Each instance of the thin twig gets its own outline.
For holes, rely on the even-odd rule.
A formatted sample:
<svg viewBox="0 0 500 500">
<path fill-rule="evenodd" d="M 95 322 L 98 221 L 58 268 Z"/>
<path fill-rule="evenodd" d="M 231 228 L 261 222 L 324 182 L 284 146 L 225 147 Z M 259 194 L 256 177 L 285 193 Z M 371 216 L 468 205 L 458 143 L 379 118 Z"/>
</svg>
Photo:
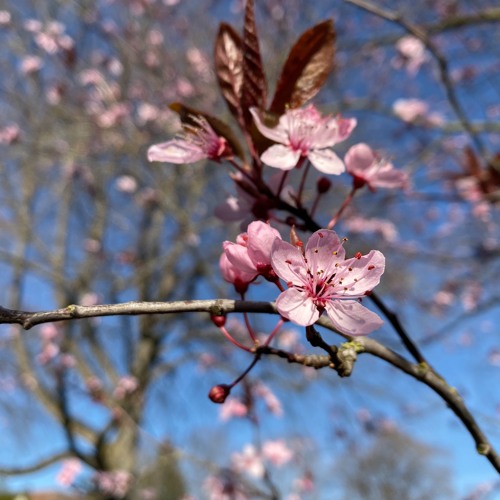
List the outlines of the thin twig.
<svg viewBox="0 0 500 500">
<path fill-rule="evenodd" d="M 347 2 L 390 22 L 394 23 L 401 27 L 408 33 L 419 39 L 426 47 L 432 55 L 437 63 L 441 80 L 446 92 L 447 98 L 461 125 L 476 147 L 483 160 L 487 163 L 489 159 L 487 150 L 478 134 L 470 122 L 459 100 L 450 75 L 448 61 L 431 39 L 425 29 L 417 26 L 405 20 L 398 12 L 382 8 L 367 0 L 344 0 Z"/>
</svg>

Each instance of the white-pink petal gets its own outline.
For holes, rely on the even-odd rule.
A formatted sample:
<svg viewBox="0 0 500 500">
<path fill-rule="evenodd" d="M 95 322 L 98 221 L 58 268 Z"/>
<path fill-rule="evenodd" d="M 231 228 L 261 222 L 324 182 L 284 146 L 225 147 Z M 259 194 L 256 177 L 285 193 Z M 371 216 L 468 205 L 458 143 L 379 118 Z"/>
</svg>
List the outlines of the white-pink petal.
<svg viewBox="0 0 500 500">
<path fill-rule="evenodd" d="M 281 117 L 279 123 L 276 127 L 272 128 L 267 126 L 262 122 L 257 109 L 255 108 L 251 108 L 250 111 L 253 117 L 258 130 L 264 136 L 274 141 L 282 144 L 286 143 L 288 139 L 288 135 L 287 128 L 288 122 L 286 119 L 286 114 Z"/>
<path fill-rule="evenodd" d="M 364 174 L 372 165 L 375 160 L 374 154 L 371 148 L 365 143 L 360 143 L 351 147 L 347 152 L 344 159 L 348 172 L 354 174 Z"/>
<path fill-rule="evenodd" d="M 253 273 L 254 277 L 258 274 L 255 266 L 253 262 L 248 255 L 248 251 L 247 247 L 236 243 L 228 242 L 224 242 L 224 252 L 227 257 L 229 262 L 239 270 L 240 272 L 249 274 L 249 275 Z"/>
<path fill-rule="evenodd" d="M 343 261 L 345 256 L 345 251 L 336 232 L 331 230 L 321 229 L 312 234 L 306 245 L 305 251 L 305 255 L 311 271 L 320 270 L 326 271 L 330 268 L 333 268 L 337 262 Z"/>
<path fill-rule="evenodd" d="M 370 183 L 374 187 L 385 188 L 390 189 L 399 188 L 403 187 L 408 184 L 408 177 L 405 172 L 400 171 L 393 168 L 392 164 L 389 163 L 380 168 L 376 176 Z"/>
<path fill-rule="evenodd" d="M 278 168 L 282 170 L 291 170 L 296 166 L 301 156 L 301 151 L 296 151 L 287 146 L 280 144 L 276 144 L 267 149 L 261 156 L 262 162 L 271 167 Z"/>
<path fill-rule="evenodd" d="M 338 175 L 345 171 L 345 166 L 342 160 L 330 149 L 316 149 L 309 151 L 307 156 L 308 158 L 316 169 L 325 174 Z"/>
<path fill-rule="evenodd" d="M 380 251 L 372 250 L 367 255 L 356 258 L 349 259 L 343 262 L 342 268 L 340 273 L 336 276 L 342 280 L 343 295 L 347 296 L 358 297 L 363 296 L 366 292 L 370 291 L 379 284 L 382 275 L 385 269 L 385 257 Z"/>
<path fill-rule="evenodd" d="M 276 306 L 280 314 L 287 319 L 301 326 L 309 326 L 316 322 L 319 318 L 319 313 L 318 309 L 311 298 L 304 292 L 299 291 L 297 288 L 290 288 L 280 294 L 276 301 Z"/>
<path fill-rule="evenodd" d="M 286 282 L 298 286 L 303 286 L 307 281 L 307 269 L 301 251 L 292 245 L 277 238 L 273 244 L 271 256 L 271 263 L 274 270 L 278 276 Z"/>
<path fill-rule="evenodd" d="M 384 321 L 375 313 L 371 311 L 355 300 L 335 300 L 326 304 L 326 312 L 334 327 L 341 332 L 353 336 L 362 336 L 368 334 L 381 327 Z"/>
<path fill-rule="evenodd" d="M 149 161 L 167 162 L 176 164 L 193 163 L 198 161 L 207 157 L 207 154 L 195 145 L 185 141 L 175 139 L 162 143 L 153 145 L 148 149 L 147 156 Z"/>
<path fill-rule="evenodd" d="M 257 268 L 260 266 L 269 266 L 271 263 L 271 251 L 274 242 L 277 238 L 281 240 L 281 236 L 279 232 L 268 224 L 261 221 L 255 221 L 250 224 L 247 229 L 248 237 L 247 247 L 248 249 L 248 255 Z"/>
</svg>

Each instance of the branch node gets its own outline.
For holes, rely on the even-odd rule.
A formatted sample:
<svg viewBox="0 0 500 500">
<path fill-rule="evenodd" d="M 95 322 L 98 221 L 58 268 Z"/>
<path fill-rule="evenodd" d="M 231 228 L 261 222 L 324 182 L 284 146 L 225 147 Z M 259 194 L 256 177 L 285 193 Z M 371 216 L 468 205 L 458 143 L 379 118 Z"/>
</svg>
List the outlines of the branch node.
<svg viewBox="0 0 500 500">
<path fill-rule="evenodd" d="M 488 443 L 481 443 L 477 445 L 477 452 L 481 455 L 487 455 L 491 450 L 491 445 Z"/>
</svg>

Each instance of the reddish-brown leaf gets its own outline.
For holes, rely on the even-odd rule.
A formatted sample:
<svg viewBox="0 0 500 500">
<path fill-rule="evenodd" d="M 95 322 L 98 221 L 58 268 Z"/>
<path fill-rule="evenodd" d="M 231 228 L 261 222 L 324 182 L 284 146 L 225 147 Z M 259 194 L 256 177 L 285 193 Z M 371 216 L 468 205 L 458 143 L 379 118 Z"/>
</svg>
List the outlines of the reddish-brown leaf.
<svg viewBox="0 0 500 500">
<path fill-rule="evenodd" d="M 206 113 L 178 102 L 176 102 L 169 105 L 169 108 L 179 114 L 182 123 L 193 126 L 198 126 L 198 123 L 192 117 L 199 116 L 204 117 L 216 133 L 220 136 L 226 139 L 235 156 L 238 157 L 244 161 L 244 151 L 235 135 L 233 133 L 231 128 L 226 123 L 215 117 Z"/>
<path fill-rule="evenodd" d="M 243 42 L 237 32 L 229 25 L 225 23 L 221 23 L 216 40 L 214 53 L 216 73 L 223 97 L 224 97 L 233 116 L 242 124 L 241 94 L 243 79 Z"/>
<path fill-rule="evenodd" d="M 243 43 L 243 79 L 241 101 L 241 105 L 243 113 L 244 122 L 249 129 L 253 120 L 249 110 L 252 107 L 257 107 L 261 109 L 265 109 L 267 96 L 267 83 L 262 63 L 255 21 L 253 0 L 247 0 L 245 15 Z"/>
<path fill-rule="evenodd" d="M 335 32 L 332 20 L 327 20 L 305 31 L 299 38 L 291 50 L 281 73 L 273 100 L 269 110 L 282 115 L 286 107 L 295 108 L 299 107 L 312 98 L 322 87 L 333 68 L 335 49 Z"/>
</svg>

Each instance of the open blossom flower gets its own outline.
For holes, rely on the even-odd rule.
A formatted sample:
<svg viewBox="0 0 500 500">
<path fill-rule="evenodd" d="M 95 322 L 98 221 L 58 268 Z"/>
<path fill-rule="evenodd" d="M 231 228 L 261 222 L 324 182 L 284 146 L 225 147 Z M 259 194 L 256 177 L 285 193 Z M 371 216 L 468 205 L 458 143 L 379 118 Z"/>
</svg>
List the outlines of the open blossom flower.
<svg viewBox="0 0 500 500">
<path fill-rule="evenodd" d="M 292 459 L 294 455 L 293 451 L 289 448 L 284 440 L 271 440 L 263 443 L 262 449 L 262 453 L 263 457 L 276 466 L 281 467 Z"/>
<path fill-rule="evenodd" d="M 402 58 L 408 72 L 414 76 L 418 71 L 423 63 L 424 63 L 428 60 L 428 56 L 426 52 L 426 48 L 422 41 L 413 36 L 405 36 L 400 38 L 396 44 L 396 49 Z"/>
<path fill-rule="evenodd" d="M 416 123 L 420 125 L 435 126 L 441 126 L 444 122 L 444 118 L 439 112 L 431 112 L 430 109 L 429 104 L 419 99 L 413 98 L 404 99 L 403 97 L 393 102 L 392 109 L 395 115 L 402 120 L 408 123 Z"/>
<path fill-rule="evenodd" d="M 350 215 L 344 222 L 344 227 L 351 233 L 374 233 L 382 237 L 386 241 L 391 243 L 396 241 L 398 238 L 398 232 L 396 226 L 390 221 L 379 218 L 369 218 L 359 215 Z"/>
<path fill-rule="evenodd" d="M 403 188 L 408 182 L 407 175 L 401 171 L 395 170 L 392 164 L 378 157 L 374 151 L 367 144 L 361 143 L 350 148 L 346 154 L 345 161 L 348 173 L 353 176 L 355 187 L 360 188 L 366 184 L 370 190 L 375 191 L 376 188 Z"/>
<path fill-rule="evenodd" d="M 364 307 L 359 300 L 370 292 L 379 282 L 385 267 L 385 258 L 381 252 L 374 250 L 363 256 L 359 253 L 353 258 L 345 260 L 345 251 L 337 234 L 331 230 L 318 230 L 311 236 L 306 245 L 304 253 L 298 248 L 281 240 L 276 240 L 273 245 L 272 258 L 272 265 L 277 275 L 287 282 L 289 288 L 280 295 L 276 302 L 277 309 L 282 316 L 302 326 L 311 325 L 317 321 L 324 310 L 336 329 L 349 335 L 365 335 L 380 327 L 383 322 L 378 315 Z"/>
<path fill-rule="evenodd" d="M 65 487 L 69 487 L 74 483 L 76 478 L 82 470 L 82 464 L 80 460 L 76 459 L 67 459 L 62 462 L 61 468 L 56 477 L 56 482 L 60 485 Z"/>
<path fill-rule="evenodd" d="M 246 444 L 241 453 L 234 453 L 231 460 L 233 468 L 238 472 L 248 474 L 255 478 L 262 478 L 265 473 L 265 468 L 263 462 L 262 457 L 254 446 L 250 444 Z"/>
<path fill-rule="evenodd" d="M 343 162 L 330 148 L 344 140 L 349 136 L 356 124 L 356 119 L 344 119 L 340 117 L 322 116 L 314 105 L 310 105 L 305 108 L 288 110 L 285 114 L 280 117 L 278 125 L 272 129 L 264 124 L 255 108 L 251 109 L 258 130 L 266 137 L 278 143 L 265 151 L 261 157 L 262 161 L 269 166 L 285 170 L 294 169 L 301 157 L 307 157 L 314 167 L 323 173 L 336 175 L 342 173 L 345 169 Z"/>
<path fill-rule="evenodd" d="M 183 131 L 178 137 L 166 142 L 150 146 L 147 155 L 149 161 L 155 161 L 179 164 L 193 163 L 206 158 L 213 160 L 219 161 L 223 158 L 227 158 L 232 156 L 231 150 L 225 138 L 218 135 L 213 129 L 205 118 L 201 116 L 196 116 L 191 118 L 197 125 L 183 125 Z"/>
</svg>

